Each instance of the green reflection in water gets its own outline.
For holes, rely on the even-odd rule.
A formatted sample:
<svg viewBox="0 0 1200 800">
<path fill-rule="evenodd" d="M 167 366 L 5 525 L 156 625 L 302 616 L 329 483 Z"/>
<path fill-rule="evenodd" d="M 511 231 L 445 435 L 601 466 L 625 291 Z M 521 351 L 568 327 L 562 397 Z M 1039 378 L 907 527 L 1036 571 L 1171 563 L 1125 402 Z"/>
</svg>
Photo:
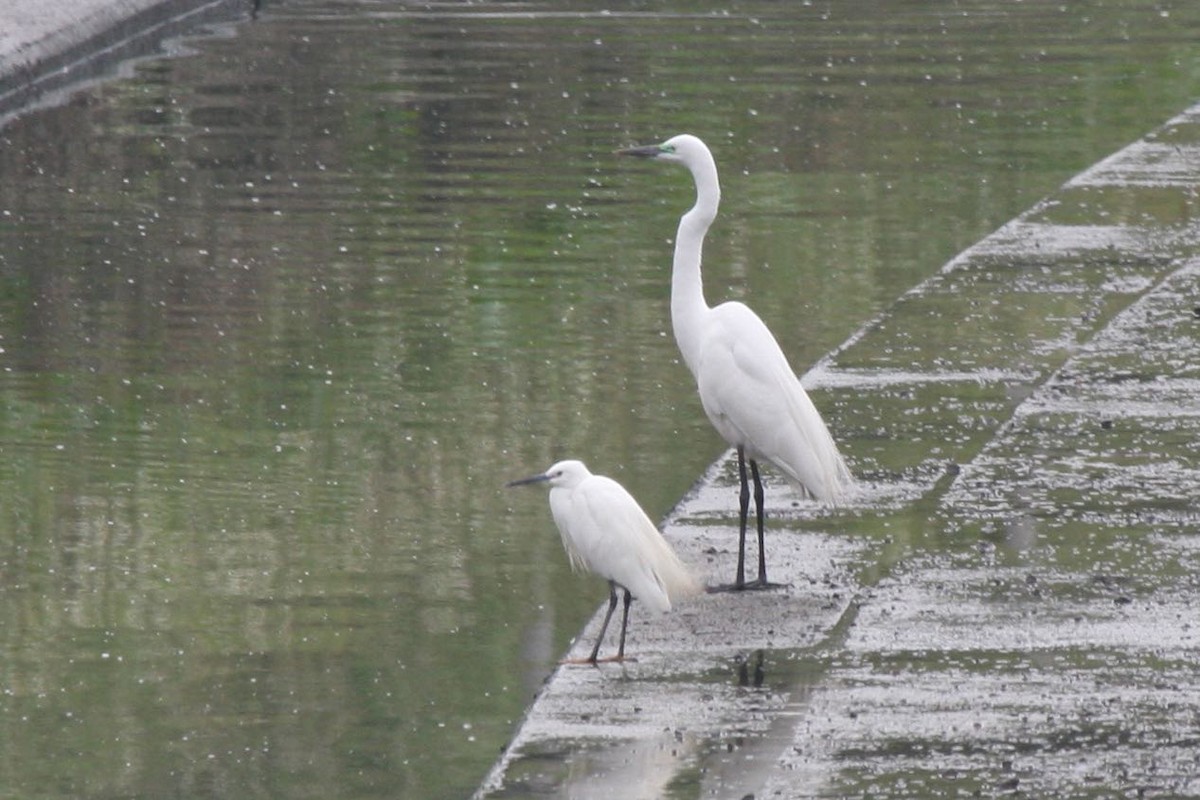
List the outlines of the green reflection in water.
<svg viewBox="0 0 1200 800">
<path fill-rule="evenodd" d="M 690 129 L 711 141 L 723 171 L 726 204 L 706 250 L 709 297 L 750 299 L 802 369 L 951 257 L 1086 166 L 1187 105 L 1196 81 L 1195 13 L 1182 8 L 1163 18 L 1153 4 L 977 4 L 946 10 L 942 4 L 821 8 L 745 2 L 726 15 L 676 14 L 661 6 L 636 14 L 408 12 L 406 7 L 305 4 L 274 7 L 231 39 L 196 42 L 197 55 L 142 65 L 134 76 L 8 126 L 0 150 L 0 592 L 0 796 L 462 796 L 474 786 L 604 587 L 570 575 L 542 498 L 504 494 L 501 483 L 571 454 L 627 483 L 654 517 L 664 513 L 723 447 L 705 421 L 670 337 L 666 308 L 669 239 L 691 193 L 687 182 L 610 159 L 612 149 Z M 858 458 L 885 466 L 905 421 L 882 408 Z"/>
</svg>

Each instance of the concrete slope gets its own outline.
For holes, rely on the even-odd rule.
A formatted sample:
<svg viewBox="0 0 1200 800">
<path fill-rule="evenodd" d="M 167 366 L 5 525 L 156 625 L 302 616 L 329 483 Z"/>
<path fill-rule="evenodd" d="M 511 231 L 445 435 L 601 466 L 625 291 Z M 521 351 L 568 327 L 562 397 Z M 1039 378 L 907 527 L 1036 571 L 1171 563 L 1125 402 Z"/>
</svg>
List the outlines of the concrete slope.
<svg viewBox="0 0 1200 800">
<path fill-rule="evenodd" d="M 0 6 L 0 124 L 9 117 L 58 98 L 133 57 L 150 54 L 167 38 L 184 34 L 201 25 L 245 16 L 255 5 L 255 0 L 6 0 Z"/>
<path fill-rule="evenodd" d="M 621 666 L 560 667 L 548 680 L 477 797 L 917 797 L 1026 791 L 1035 796 L 1196 796 L 1194 721 L 1200 717 L 1200 632 L 1192 617 L 1200 602 L 1200 491 L 1200 365 L 1200 106 L 1082 173 L 1051 196 L 953 260 L 823 361 L 805 378 L 865 485 L 851 508 L 830 511 L 797 498 L 780 503 L 781 485 L 769 488 L 774 522 L 767 541 L 774 578 L 789 583 L 785 590 L 741 596 L 713 594 L 658 620 L 637 614 L 628 645 L 639 661 Z M 736 547 L 734 473 L 727 455 L 668 518 L 665 533 L 713 581 L 728 579 Z M 585 654 L 599 620 L 593 618 L 570 655 Z"/>
</svg>

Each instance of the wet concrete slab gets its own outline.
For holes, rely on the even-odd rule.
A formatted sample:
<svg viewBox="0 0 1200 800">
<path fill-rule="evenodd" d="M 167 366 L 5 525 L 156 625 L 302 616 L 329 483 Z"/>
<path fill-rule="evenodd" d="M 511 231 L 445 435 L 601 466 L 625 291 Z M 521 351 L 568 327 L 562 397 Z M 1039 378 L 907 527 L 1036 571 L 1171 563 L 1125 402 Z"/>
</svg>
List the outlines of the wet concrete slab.
<svg viewBox="0 0 1200 800">
<path fill-rule="evenodd" d="M 199 26 L 226 21 L 251 13 L 255 0 L 5 0 L 0 5 L 0 122 L 36 107 L 65 99 L 66 95 L 110 71 L 129 64 L 127 60 L 153 53 L 167 39 L 195 31 Z"/>
<path fill-rule="evenodd" d="M 1060 190 L 953 260 L 822 361 L 805 378 L 864 484 L 849 507 L 827 510 L 770 485 L 772 577 L 789 585 L 777 592 L 709 595 L 660 619 L 639 618 L 629 634 L 636 664 L 561 667 L 550 677 L 477 797 L 1166 797 L 1200 796 L 1200 542 L 1200 197 L 1200 110 L 1197 106 L 1074 178 Z M 685 559 L 716 581 L 728 579 L 735 552 L 733 467 L 727 454 L 668 518 L 665 531 Z M 586 653 L 599 620 L 593 618 L 571 654 Z"/>
</svg>

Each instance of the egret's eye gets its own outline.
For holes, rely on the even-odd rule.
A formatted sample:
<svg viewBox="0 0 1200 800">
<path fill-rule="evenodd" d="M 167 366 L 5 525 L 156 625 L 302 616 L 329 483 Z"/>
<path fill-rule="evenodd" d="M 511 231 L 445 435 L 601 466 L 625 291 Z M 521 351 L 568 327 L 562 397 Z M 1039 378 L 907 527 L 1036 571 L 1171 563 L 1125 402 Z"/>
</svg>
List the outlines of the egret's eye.
<svg viewBox="0 0 1200 800">
<path fill-rule="evenodd" d="M 665 153 L 674 154 L 676 151 L 675 145 L 665 144 L 660 147 L 661 152 Z"/>
</svg>

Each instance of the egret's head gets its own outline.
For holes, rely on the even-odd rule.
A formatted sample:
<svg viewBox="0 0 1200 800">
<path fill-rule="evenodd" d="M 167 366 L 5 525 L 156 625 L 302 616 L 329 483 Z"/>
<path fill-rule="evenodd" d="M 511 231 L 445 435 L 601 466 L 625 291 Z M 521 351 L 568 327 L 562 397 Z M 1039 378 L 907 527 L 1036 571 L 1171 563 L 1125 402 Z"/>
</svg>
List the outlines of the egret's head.
<svg viewBox="0 0 1200 800">
<path fill-rule="evenodd" d="M 591 474 L 582 462 L 575 460 L 564 460 L 553 465 L 546 472 L 521 479 L 511 481 L 506 484 L 507 487 L 543 482 L 548 482 L 552 487 L 567 486 L 573 486 Z"/>
<path fill-rule="evenodd" d="M 704 161 L 712 161 L 711 153 L 702 140 L 690 134 L 681 134 L 671 138 L 660 144 L 630 148 L 617 151 L 618 154 L 645 158 L 651 158 L 662 161 L 681 163 L 689 166 Z"/>
</svg>

